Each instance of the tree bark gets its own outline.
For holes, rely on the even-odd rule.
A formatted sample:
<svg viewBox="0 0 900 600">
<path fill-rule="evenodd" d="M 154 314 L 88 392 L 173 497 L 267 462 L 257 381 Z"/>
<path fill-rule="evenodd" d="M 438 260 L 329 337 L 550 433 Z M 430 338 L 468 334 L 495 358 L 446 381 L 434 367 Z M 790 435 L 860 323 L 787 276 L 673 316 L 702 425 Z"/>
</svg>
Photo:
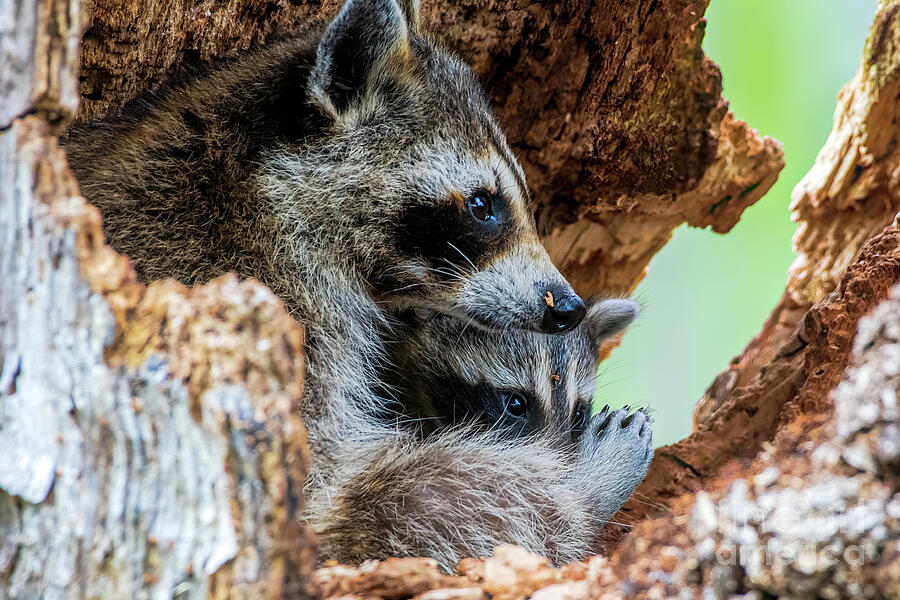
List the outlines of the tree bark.
<svg viewBox="0 0 900 600">
<path fill-rule="evenodd" d="M 849 362 L 852 341 L 860 318 L 877 306 L 900 279 L 900 231 L 896 228 L 900 201 L 896 178 L 900 156 L 895 145 L 900 137 L 900 2 L 883 2 L 870 31 L 857 74 L 839 94 L 833 130 L 810 171 L 795 188 L 792 201 L 793 219 L 800 223 L 794 241 L 797 257 L 790 269 L 785 293 L 759 334 L 704 393 L 695 410 L 695 432 L 688 438 L 658 451 L 659 458 L 639 491 L 667 504 L 683 494 L 707 486 L 720 467 L 736 457 L 752 458 L 772 439 L 798 440 L 832 411 L 829 393 L 840 380 Z M 652 512 L 634 502 L 626 509 L 637 519 Z"/>
<path fill-rule="evenodd" d="M 800 223 L 787 289 L 767 324 L 698 402 L 693 435 L 659 451 L 647 480 L 617 521 L 636 524 L 630 532 L 608 531 L 610 556 L 556 570 L 516 548 L 500 548 L 489 561 L 463 561 L 458 578 L 444 576 L 426 559 L 391 560 L 354 569 L 335 565 L 313 573 L 315 542 L 298 523 L 308 454 L 299 415 L 303 373 L 302 332 L 271 293 L 256 282 L 225 277 L 191 290 L 171 281 L 140 285 L 126 259 L 104 245 L 98 213 L 81 197 L 55 138 L 70 119 L 99 117 L 161 82 L 171 67 L 234 54 L 335 12 L 339 1 L 184 0 L 40 0 L 12 5 L 16 25 L 0 41 L 0 457 L 0 542 L 0 597 L 247 597 L 469 598 L 675 596 L 725 598 L 740 594 L 900 597 L 897 375 L 900 371 L 900 229 L 896 228 L 900 77 L 900 2 L 883 0 L 857 74 L 840 95 L 834 130 L 809 174 L 794 192 L 793 214 Z M 704 0 L 570 0 L 546 4 L 515 0 L 442 3 L 424 1 L 424 24 L 476 65 L 527 173 L 544 242 L 581 293 L 629 291 L 639 280 L 647 263 L 681 222 L 725 233 L 773 184 L 783 164 L 780 147 L 728 113 L 717 67 L 701 54 Z M 766 561 L 759 548 L 798 549 L 808 542 L 839 552 L 836 564 Z M 855 527 L 826 528 L 822 510 L 852 516 Z M 818 526 L 785 530 L 773 525 L 787 505 L 794 521 Z M 851 546 L 861 551 L 862 562 L 842 555 Z"/>
<path fill-rule="evenodd" d="M 5 80 L 3 127 L 0 137 L 0 480 L 0 597 L 166 598 L 171 597 L 272 598 L 313 596 L 310 579 L 315 547 L 298 522 L 308 455 L 298 402 L 303 380 L 302 332 L 267 288 L 228 276 L 191 291 L 171 280 L 146 287 L 138 283 L 128 261 L 104 245 L 98 212 L 82 199 L 55 136 L 78 102 L 75 73 L 80 16 L 78 2 L 42 0 L 34 6 L 18 2 L 14 44 L 0 43 Z"/>
</svg>

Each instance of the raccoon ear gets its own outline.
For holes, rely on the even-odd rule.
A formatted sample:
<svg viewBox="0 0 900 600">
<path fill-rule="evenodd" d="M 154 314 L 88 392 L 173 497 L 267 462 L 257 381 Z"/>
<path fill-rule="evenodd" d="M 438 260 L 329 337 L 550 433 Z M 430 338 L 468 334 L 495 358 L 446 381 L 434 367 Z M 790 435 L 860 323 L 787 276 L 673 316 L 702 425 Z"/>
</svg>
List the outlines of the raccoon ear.
<svg viewBox="0 0 900 600">
<path fill-rule="evenodd" d="M 403 10 L 396 0 L 347 0 L 339 13 L 326 29 L 318 46 L 315 64 L 310 75 L 308 87 L 311 98 L 333 117 L 337 117 L 346 110 L 351 103 L 364 94 L 373 72 L 386 66 L 386 61 L 395 55 L 405 57 L 409 47 L 407 22 Z M 412 0 L 405 0 L 407 5 L 418 4 Z"/>
<path fill-rule="evenodd" d="M 598 347 L 606 339 L 622 331 L 636 318 L 640 311 L 639 305 L 632 300 L 613 298 L 603 298 L 589 301 L 584 322 L 592 339 Z"/>
</svg>

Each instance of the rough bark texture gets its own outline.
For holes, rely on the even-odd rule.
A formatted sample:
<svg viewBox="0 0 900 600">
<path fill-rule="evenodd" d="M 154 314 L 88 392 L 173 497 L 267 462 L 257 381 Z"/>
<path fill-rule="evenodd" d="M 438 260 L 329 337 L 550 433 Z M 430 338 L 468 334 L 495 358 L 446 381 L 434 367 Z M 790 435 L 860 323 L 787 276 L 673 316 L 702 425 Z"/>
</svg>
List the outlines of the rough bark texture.
<svg viewBox="0 0 900 600">
<path fill-rule="evenodd" d="M 297 520 L 308 455 L 298 402 L 303 380 L 302 332 L 267 288 L 229 276 L 190 291 L 172 280 L 146 287 L 138 283 L 128 261 L 104 245 L 98 212 L 78 196 L 78 188 L 55 141 L 60 116 L 71 115 L 77 102 L 74 78 L 78 4 L 50 0 L 16 7 L 40 18 L 18 20 L 16 33 L 38 48 L 23 65 L 5 53 L 0 64 L 15 64 L 16 72 L 3 71 L 15 84 L 16 116 L 0 134 L 0 457 L 0 597 L 29 599 L 41 597 L 166 598 L 171 596 L 248 598 L 308 596 L 314 546 Z"/>
<path fill-rule="evenodd" d="M 895 181 L 900 163 L 895 148 L 900 137 L 900 2 L 882 2 L 868 37 L 858 73 L 839 94 L 833 130 L 809 174 L 794 188 L 792 217 L 801 223 L 794 241 L 799 256 L 791 267 L 786 292 L 759 334 L 707 390 L 695 409 L 695 432 L 684 441 L 662 448 L 639 492 L 667 505 L 684 493 L 702 489 L 716 475 L 720 467 L 736 456 L 751 458 L 778 435 L 796 440 L 832 410 L 828 392 L 836 385 L 847 366 L 858 319 L 885 298 L 890 287 L 900 280 L 900 231 L 892 224 L 900 210 Z M 645 505 L 632 501 L 626 514 L 638 519 L 654 512 Z"/>
<path fill-rule="evenodd" d="M 900 388 L 900 287 L 900 247 L 897 140 L 900 135 L 900 2 L 883 0 L 856 78 L 842 91 L 831 137 L 794 197 L 798 254 L 784 295 L 761 332 L 715 381 L 697 407 L 695 434 L 659 451 L 648 480 L 617 521 L 638 523 L 618 545 L 623 531 L 609 531 L 610 556 L 556 570 L 517 548 L 499 548 L 492 559 L 462 561 L 458 578 L 439 574 L 428 559 L 390 560 L 354 568 L 332 565 L 313 573 L 314 543 L 297 521 L 307 457 L 298 399 L 302 385 L 302 333 L 265 287 L 227 277 L 189 291 L 172 280 L 141 286 L 125 259 L 103 245 L 98 213 L 82 199 L 54 138 L 82 101 L 82 118 L 98 117 L 161 81 L 172 66 L 230 55 L 336 11 L 339 1 L 40 0 L 6 6 L 16 23 L 0 40 L 0 454 L 0 589 L 1 597 L 226 597 L 483 598 L 712 597 L 750 596 L 900 597 L 900 520 L 897 393 Z M 528 173 L 545 242 L 580 292 L 631 290 L 649 260 L 681 222 L 725 232 L 773 183 L 782 165 L 780 148 L 728 114 L 717 69 L 701 52 L 704 0 L 570 0 L 554 3 L 425 0 L 423 22 L 476 64 Z M 784 557 L 812 544 L 817 561 Z M 79 33 L 86 26 L 76 80 Z"/>
</svg>

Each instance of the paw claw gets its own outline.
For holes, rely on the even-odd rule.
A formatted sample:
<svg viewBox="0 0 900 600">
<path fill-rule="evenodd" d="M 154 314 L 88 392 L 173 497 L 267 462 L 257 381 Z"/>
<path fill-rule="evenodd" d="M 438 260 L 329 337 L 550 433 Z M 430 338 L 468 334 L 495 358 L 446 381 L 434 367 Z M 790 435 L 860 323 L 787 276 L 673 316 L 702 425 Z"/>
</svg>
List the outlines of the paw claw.
<svg viewBox="0 0 900 600">
<path fill-rule="evenodd" d="M 587 430 L 581 440 L 582 451 L 591 454 L 599 452 L 608 452 L 623 445 L 634 447 L 639 457 L 647 449 L 652 449 L 652 425 L 648 412 L 643 408 L 639 408 L 630 413 L 629 407 L 612 410 L 607 406 L 592 417 Z"/>
<path fill-rule="evenodd" d="M 598 435 L 604 432 L 608 426 L 611 420 L 613 415 L 609 413 L 598 425 L 595 431 L 596 434 Z"/>
</svg>

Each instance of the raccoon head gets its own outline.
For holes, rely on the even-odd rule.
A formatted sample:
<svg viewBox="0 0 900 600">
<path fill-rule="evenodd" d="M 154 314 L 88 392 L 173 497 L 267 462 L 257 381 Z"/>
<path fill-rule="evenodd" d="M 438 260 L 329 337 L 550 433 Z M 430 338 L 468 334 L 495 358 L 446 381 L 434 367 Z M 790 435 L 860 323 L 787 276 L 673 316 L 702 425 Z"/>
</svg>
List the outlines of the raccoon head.
<svg viewBox="0 0 900 600">
<path fill-rule="evenodd" d="M 315 176 L 331 179 L 321 189 L 338 189 L 342 203 L 334 218 L 353 225 L 355 234 L 347 234 L 343 248 L 348 256 L 355 252 L 376 299 L 397 310 L 414 307 L 450 314 L 483 330 L 524 329 L 558 334 L 573 329 L 585 315 L 585 305 L 554 266 L 537 236 L 525 178 L 470 68 L 418 29 L 418 1 L 349 0 L 323 33 L 308 80 L 308 92 L 312 103 L 327 121 L 327 152 L 316 152 Z"/>
<path fill-rule="evenodd" d="M 390 345 L 394 367 L 387 379 L 404 415 L 422 426 L 426 433 L 448 425 L 474 422 L 484 429 L 494 430 L 511 437 L 538 435 L 561 443 L 572 442 L 578 438 L 589 420 L 596 379 L 599 349 L 603 341 L 627 327 L 638 314 L 638 304 L 626 299 L 595 299 L 588 302 L 587 315 L 579 326 L 562 337 L 529 332 L 492 332 L 475 329 L 454 318 L 435 314 L 410 316 L 399 340 Z"/>
</svg>

